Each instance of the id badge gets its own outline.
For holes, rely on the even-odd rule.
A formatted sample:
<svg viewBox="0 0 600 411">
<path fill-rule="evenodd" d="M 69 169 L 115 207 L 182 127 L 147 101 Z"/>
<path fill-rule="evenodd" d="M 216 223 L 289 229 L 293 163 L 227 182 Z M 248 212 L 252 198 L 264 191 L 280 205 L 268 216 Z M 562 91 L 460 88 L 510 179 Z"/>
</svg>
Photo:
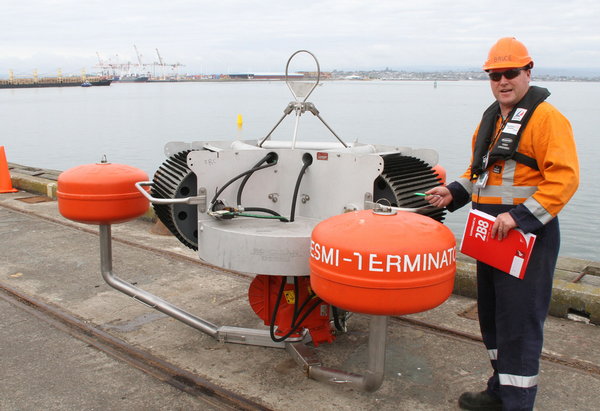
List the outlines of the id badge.
<svg viewBox="0 0 600 411">
<path fill-rule="evenodd" d="M 482 160 L 483 162 L 483 169 L 487 169 L 488 165 L 489 155 L 489 153 L 485 155 Z"/>
<path fill-rule="evenodd" d="M 486 186 L 489 174 L 489 171 L 486 170 L 485 172 L 478 176 L 477 180 L 474 185 L 475 188 L 477 189 L 481 189 L 485 187 Z"/>
</svg>

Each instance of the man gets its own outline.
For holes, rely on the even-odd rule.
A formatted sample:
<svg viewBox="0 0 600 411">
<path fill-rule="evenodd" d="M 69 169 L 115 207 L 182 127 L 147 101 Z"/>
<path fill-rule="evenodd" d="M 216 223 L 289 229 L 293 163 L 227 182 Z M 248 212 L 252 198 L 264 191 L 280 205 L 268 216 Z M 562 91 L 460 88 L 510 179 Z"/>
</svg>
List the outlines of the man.
<svg viewBox="0 0 600 411">
<path fill-rule="evenodd" d="M 472 199 L 472 207 L 497 217 L 492 228 L 491 237 L 500 241 L 506 237 L 510 229 L 517 228 L 538 236 L 523 280 L 477 261 L 478 311 L 481 331 L 491 362 L 493 373 L 484 391 L 462 393 L 457 404 L 465 410 L 532 410 L 537 390 L 539 363 L 543 342 L 543 326 L 550 304 L 553 277 L 560 244 L 560 235 L 557 215 L 576 191 L 579 183 L 579 167 L 575 144 L 570 123 L 556 108 L 544 101 L 550 93 L 545 89 L 529 85 L 533 62 L 525 46 L 514 38 L 508 37 L 499 40 L 491 49 L 483 69 L 489 73 L 491 89 L 496 100 L 485 112 L 473 138 L 471 166 L 461 178 L 445 187 L 436 187 L 426 193 L 432 195 L 424 198 L 433 205 L 453 211 L 465 205 Z"/>
</svg>

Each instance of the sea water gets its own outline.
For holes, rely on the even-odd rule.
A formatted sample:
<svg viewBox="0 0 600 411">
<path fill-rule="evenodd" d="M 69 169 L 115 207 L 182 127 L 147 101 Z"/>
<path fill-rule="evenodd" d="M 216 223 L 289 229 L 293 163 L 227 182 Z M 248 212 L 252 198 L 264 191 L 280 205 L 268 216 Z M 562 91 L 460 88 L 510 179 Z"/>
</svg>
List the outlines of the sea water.
<svg viewBox="0 0 600 411">
<path fill-rule="evenodd" d="M 166 142 L 177 141 L 251 140 L 265 137 L 284 115 L 284 110 L 293 97 L 283 81 L 115 84 L 108 87 L 28 89 L 0 89 L 0 145 L 4 145 L 8 161 L 35 167 L 65 170 L 78 165 L 99 162 L 105 154 L 110 162 L 128 164 L 146 171 L 150 177 L 165 159 L 163 149 Z M 418 81 L 327 81 L 316 87 L 308 100 L 314 103 L 324 120 L 343 141 L 436 149 L 450 182 L 459 177 L 469 165 L 472 134 L 483 112 L 494 99 L 487 81 L 432 82 Z M 600 109 L 600 83 L 568 82 L 533 83 L 552 92 L 548 100 L 571 121 L 579 153 L 581 180 L 579 190 L 560 214 L 562 238 L 561 255 L 600 261 L 600 236 L 596 231 L 600 226 L 600 195 L 595 157 L 600 149 L 595 120 Z M 338 141 L 316 116 L 305 112 L 300 119 L 297 141 Z M 295 119 L 293 115 L 287 116 L 271 137 L 276 140 L 292 140 Z M 448 215 L 445 223 L 461 238 L 468 207 Z M 236 125 L 239 114 L 244 119 L 241 129 Z"/>
</svg>

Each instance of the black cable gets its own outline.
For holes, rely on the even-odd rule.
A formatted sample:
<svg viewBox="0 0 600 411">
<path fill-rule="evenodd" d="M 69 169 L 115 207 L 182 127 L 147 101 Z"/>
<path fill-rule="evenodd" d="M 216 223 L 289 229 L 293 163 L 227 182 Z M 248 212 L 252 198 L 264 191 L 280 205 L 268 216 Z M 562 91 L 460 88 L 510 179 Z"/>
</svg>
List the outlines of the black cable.
<svg viewBox="0 0 600 411">
<path fill-rule="evenodd" d="M 296 205 L 299 188 L 301 182 L 305 171 L 312 163 L 312 156 L 308 155 L 304 155 L 303 160 L 304 164 L 297 179 L 296 185 L 294 191 L 292 202 L 291 212 L 289 221 L 292 222 L 294 221 Z"/>
<path fill-rule="evenodd" d="M 342 332 L 346 332 L 346 318 L 344 318 L 344 320 L 343 325 L 339 317 L 338 307 L 332 306 L 331 305 L 332 313 L 332 314 L 334 318 L 334 325 L 337 330 Z M 346 310 L 341 310 L 344 311 Z"/>
<path fill-rule="evenodd" d="M 229 181 L 219 190 L 216 193 L 214 197 L 211 202 L 211 205 L 215 203 L 219 195 L 230 185 L 241 177 L 246 176 L 242 182 L 238 191 L 237 201 L 239 206 L 241 203 L 241 196 L 243 188 L 246 183 L 251 175 L 256 171 L 270 167 L 276 165 L 278 158 L 276 154 L 271 152 L 262 159 L 253 167 L 249 170 L 245 172 L 240 174 Z M 265 208 L 251 207 L 246 209 L 248 211 L 258 211 L 263 212 L 279 217 L 282 215 L 274 211 Z M 270 161 L 272 162 L 264 166 L 259 166 L 266 161 Z M 285 222 L 289 222 L 289 220 L 285 218 L 281 218 L 280 221 Z"/>
<path fill-rule="evenodd" d="M 274 342 L 279 342 L 283 341 L 296 332 L 299 327 L 312 311 L 319 305 L 324 301 L 319 298 L 317 298 L 314 305 L 310 307 L 304 315 L 300 320 L 298 324 L 294 326 L 290 332 L 289 332 L 284 336 L 279 339 L 273 339 L 273 336 L 272 338 Z M 311 300 L 309 299 L 308 298 L 307 302 Z"/>
<path fill-rule="evenodd" d="M 248 217 L 262 219 L 274 219 L 278 220 L 282 222 L 289 222 L 286 217 L 280 216 L 269 215 L 255 214 L 250 214 L 243 212 L 233 211 L 229 211 L 229 212 L 221 214 L 222 218 L 225 219 L 229 219 L 237 217 Z"/>
<path fill-rule="evenodd" d="M 270 327 L 270 335 L 272 340 L 276 342 L 279 342 L 275 336 L 274 333 L 275 321 L 279 306 L 284 289 L 286 281 L 287 281 L 287 276 L 283 276 L 282 278 L 282 282 L 280 288 L 274 308 L 272 315 Z"/>
<path fill-rule="evenodd" d="M 241 202 L 242 191 L 248 180 L 254 172 L 254 171 L 247 175 L 241 183 L 237 194 L 237 204 L 239 207 L 242 203 Z M 277 156 L 273 153 L 268 153 L 265 157 L 258 162 L 252 169 L 254 169 L 260 166 L 265 162 L 270 161 L 268 160 L 273 159 L 273 161 L 277 162 Z"/>
<path fill-rule="evenodd" d="M 313 293 L 311 296 L 309 293 L 309 295 L 302 305 L 301 304 L 299 311 L 298 309 L 298 314 L 305 308 L 308 303 L 312 298 L 312 297 L 316 295 L 316 294 Z"/>
<path fill-rule="evenodd" d="M 335 328 L 339 331 L 343 331 L 342 327 L 339 321 L 337 307 L 333 306 L 331 306 L 333 318 L 334 318 L 334 324 Z"/>
<path fill-rule="evenodd" d="M 275 342 L 281 342 L 285 340 L 295 333 L 299 327 L 316 307 L 324 301 L 318 297 L 315 302 L 306 312 L 296 325 L 296 321 L 297 317 L 311 300 L 313 296 L 309 295 L 298 311 L 297 309 L 298 293 L 297 282 L 297 278 L 295 278 L 295 289 L 296 293 L 294 313 L 291 326 L 292 328 L 287 334 L 280 338 L 277 338 L 274 333 L 275 321 L 279 306 L 284 290 L 287 276 L 282 277 L 282 281 L 273 312 L 270 327 L 270 333 L 271 339 Z"/>
<path fill-rule="evenodd" d="M 282 216 L 278 213 L 276 211 L 265 208 L 257 207 L 244 207 L 244 211 L 253 212 L 262 212 L 270 214 L 274 216 L 280 217 Z"/>
<path fill-rule="evenodd" d="M 292 319 L 291 323 L 291 327 L 294 328 L 294 326 L 298 317 L 299 313 L 298 309 L 299 291 L 298 277 L 296 275 L 294 278 L 294 289 L 295 293 L 294 304 L 294 310 Z"/>
<path fill-rule="evenodd" d="M 281 215 L 275 211 L 273 210 L 268 209 L 259 207 L 247 207 L 249 208 L 244 208 L 245 211 L 254 212 L 262 212 L 270 214 L 274 216 L 281 217 Z M 282 217 L 280 221 L 284 222 L 288 222 L 290 221 L 286 218 Z"/>
<path fill-rule="evenodd" d="M 274 162 L 274 163 L 259 167 L 256 167 L 249 170 L 240 174 L 229 181 L 222 187 L 216 193 L 214 197 L 211 202 L 211 204 L 214 204 L 218 197 L 227 187 L 240 178 L 246 175 L 254 172 L 260 170 L 271 167 L 277 164 L 277 162 Z"/>
</svg>

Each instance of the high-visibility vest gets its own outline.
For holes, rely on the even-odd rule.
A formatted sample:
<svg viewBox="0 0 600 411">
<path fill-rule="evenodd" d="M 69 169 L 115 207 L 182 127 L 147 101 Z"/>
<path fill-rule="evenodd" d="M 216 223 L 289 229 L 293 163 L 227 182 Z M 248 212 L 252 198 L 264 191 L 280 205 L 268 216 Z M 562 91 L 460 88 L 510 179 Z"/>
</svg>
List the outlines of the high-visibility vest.
<svg viewBox="0 0 600 411">
<path fill-rule="evenodd" d="M 481 189 L 474 189 L 474 184 L 471 180 L 472 174 L 470 166 L 458 181 L 471 195 L 474 202 L 485 204 L 523 205 L 544 225 L 557 215 L 577 190 L 579 182 L 579 166 L 575 143 L 570 123 L 558 110 L 547 102 L 540 103 L 531 116 L 528 123 L 522 132 L 517 151 L 535 159 L 539 167 L 539 171 L 513 160 L 498 160 L 488 167 L 489 175 L 486 186 Z M 473 137 L 472 146 L 474 151 L 479 128 L 478 127 Z M 501 126 L 502 119 L 498 118 L 496 125 L 496 133 Z"/>
</svg>

